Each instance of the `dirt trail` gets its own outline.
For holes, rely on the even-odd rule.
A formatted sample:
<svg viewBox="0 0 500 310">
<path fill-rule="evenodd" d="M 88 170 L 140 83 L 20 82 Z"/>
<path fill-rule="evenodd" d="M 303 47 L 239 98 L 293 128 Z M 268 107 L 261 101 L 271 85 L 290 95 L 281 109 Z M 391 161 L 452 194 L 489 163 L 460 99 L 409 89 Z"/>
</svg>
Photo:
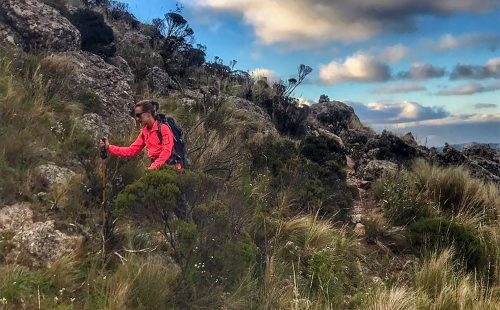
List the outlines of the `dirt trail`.
<svg viewBox="0 0 500 310">
<path fill-rule="evenodd" d="M 348 156 L 347 159 L 347 181 L 348 185 L 356 187 L 359 193 L 358 198 L 354 201 L 352 210 L 350 216 L 354 231 L 358 236 L 361 249 L 361 261 L 365 278 L 374 282 L 391 280 L 395 280 L 399 283 L 408 281 L 410 272 L 414 267 L 417 260 L 416 256 L 412 254 L 408 247 L 404 234 L 404 227 L 393 227 L 389 225 L 383 214 L 383 205 L 375 200 L 371 186 L 371 182 L 359 178 L 355 173 L 353 160 Z"/>
</svg>

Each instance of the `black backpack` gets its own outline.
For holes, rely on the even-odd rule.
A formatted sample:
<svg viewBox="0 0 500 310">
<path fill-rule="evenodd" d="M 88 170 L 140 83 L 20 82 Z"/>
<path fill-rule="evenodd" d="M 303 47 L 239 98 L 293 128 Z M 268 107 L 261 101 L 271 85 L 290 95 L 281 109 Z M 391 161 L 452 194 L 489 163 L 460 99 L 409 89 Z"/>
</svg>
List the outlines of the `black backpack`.
<svg viewBox="0 0 500 310">
<path fill-rule="evenodd" d="M 170 158 L 165 162 L 170 165 L 177 163 L 181 163 L 182 168 L 188 168 L 189 162 L 186 152 L 185 142 L 183 138 L 183 133 L 182 129 L 178 126 L 173 118 L 160 113 L 161 114 L 157 114 L 156 120 L 158 121 L 158 137 L 161 145 L 162 141 L 161 124 L 165 124 L 169 127 L 173 134 L 174 138 L 174 146 Z"/>
</svg>

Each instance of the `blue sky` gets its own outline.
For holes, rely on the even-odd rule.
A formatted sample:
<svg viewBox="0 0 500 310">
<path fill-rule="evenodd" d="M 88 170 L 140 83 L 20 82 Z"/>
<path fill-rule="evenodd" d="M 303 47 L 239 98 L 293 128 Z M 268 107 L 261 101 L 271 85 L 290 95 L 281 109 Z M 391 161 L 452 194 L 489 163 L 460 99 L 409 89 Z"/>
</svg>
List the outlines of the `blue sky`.
<svg viewBox="0 0 500 310">
<path fill-rule="evenodd" d="M 412 131 L 424 143 L 440 146 L 444 143 L 483 142 L 500 142 L 500 19 L 500 0 L 387 0 L 381 1 L 359 0 L 344 1 L 316 0 L 182 0 L 183 14 L 195 32 L 196 42 L 207 46 L 208 60 L 218 55 L 227 63 L 234 58 L 237 62 L 236 69 L 260 72 L 286 80 L 294 75 L 299 64 L 309 65 L 314 69 L 307 81 L 296 90 L 295 96 L 315 102 L 321 94 L 326 94 L 333 100 L 340 100 L 352 105 L 363 122 L 378 130 L 385 128 L 398 132 Z M 141 21 L 148 22 L 175 7 L 175 0 L 127 0 L 130 10 Z"/>
</svg>

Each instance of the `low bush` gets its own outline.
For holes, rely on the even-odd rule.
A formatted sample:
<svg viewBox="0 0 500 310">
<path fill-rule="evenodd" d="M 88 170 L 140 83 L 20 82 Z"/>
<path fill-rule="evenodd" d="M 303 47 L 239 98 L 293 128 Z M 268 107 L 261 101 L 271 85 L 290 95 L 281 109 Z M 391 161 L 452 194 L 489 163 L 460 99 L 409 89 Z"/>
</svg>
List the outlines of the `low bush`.
<svg viewBox="0 0 500 310">
<path fill-rule="evenodd" d="M 490 265 L 494 263 L 487 253 L 485 244 L 481 241 L 478 232 L 463 225 L 443 218 L 426 218 L 418 221 L 408 226 L 407 231 L 407 238 L 412 246 L 422 252 L 431 251 L 451 247 L 455 248 L 455 257 L 458 262 L 463 262 L 468 270 L 476 270 L 482 272 L 487 271 Z"/>
<path fill-rule="evenodd" d="M 384 214 L 394 225 L 406 225 L 423 218 L 432 216 L 438 213 L 438 209 L 433 203 L 426 200 L 418 191 L 415 184 L 415 180 L 412 174 L 407 172 L 396 172 L 387 174 L 377 180 L 373 187 L 374 193 L 376 199 L 383 202 L 384 206 Z"/>
</svg>

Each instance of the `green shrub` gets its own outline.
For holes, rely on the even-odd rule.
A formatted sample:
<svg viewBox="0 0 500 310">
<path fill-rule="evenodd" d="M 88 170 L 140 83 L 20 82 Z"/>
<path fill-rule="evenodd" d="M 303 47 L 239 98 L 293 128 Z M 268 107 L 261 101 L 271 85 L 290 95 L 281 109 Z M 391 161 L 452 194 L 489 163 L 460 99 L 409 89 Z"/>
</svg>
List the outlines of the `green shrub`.
<svg viewBox="0 0 500 310">
<path fill-rule="evenodd" d="M 427 202 L 417 190 L 413 176 L 409 173 L 403 172 L 396 172 L 383 175 L 373 186 L 375 198 L 384 203 L 384 214 L 394 225 L 406 225 L 422 218 L 434 215 L 436 211 L 432 203 Z"/>
<path fill-rule="evenodd" d="M 341 145 L 336 141 L 332 139 L 328 138 L 324 136 L 308 136 L 301 142 L 300 149 L 300 153 L 305 157 L 323 166 L 326 162 L 331 161 L 337 162 L 345 165 L 345 154 L 343 150 Z"/>
<path fill-rule="evenodd" d="M 407 231 L 407 237 L 411 245 L 415 248 L 423 252 L 452 247 L 455 249 L 455 258 L 460 262 L 464 262 L 468 270 L 487 271 L 488 265 L 492 263 L 491 258 L 487 255 L 484 242 L 482 243 L 478 232 L 458 223 L 442 218 L 426 218 L 418 221 L 408 226 Z"/>
<path fill-rule="evenodd" d="M 315 253 L 314 253 L 308 261 L 308 265 L 307 274 L 313 288 L 321 294 L 323 294 L 329 298 L 330 302 L 338 307 L 342 304 L 344 293 L 344 288 L 345 284 L 353 279 L 348 279 L 348 275 L 345 271 L 348 267 L 344 265 L 345 261 L 334 248 L 328 247 Z"/>
</svg>

